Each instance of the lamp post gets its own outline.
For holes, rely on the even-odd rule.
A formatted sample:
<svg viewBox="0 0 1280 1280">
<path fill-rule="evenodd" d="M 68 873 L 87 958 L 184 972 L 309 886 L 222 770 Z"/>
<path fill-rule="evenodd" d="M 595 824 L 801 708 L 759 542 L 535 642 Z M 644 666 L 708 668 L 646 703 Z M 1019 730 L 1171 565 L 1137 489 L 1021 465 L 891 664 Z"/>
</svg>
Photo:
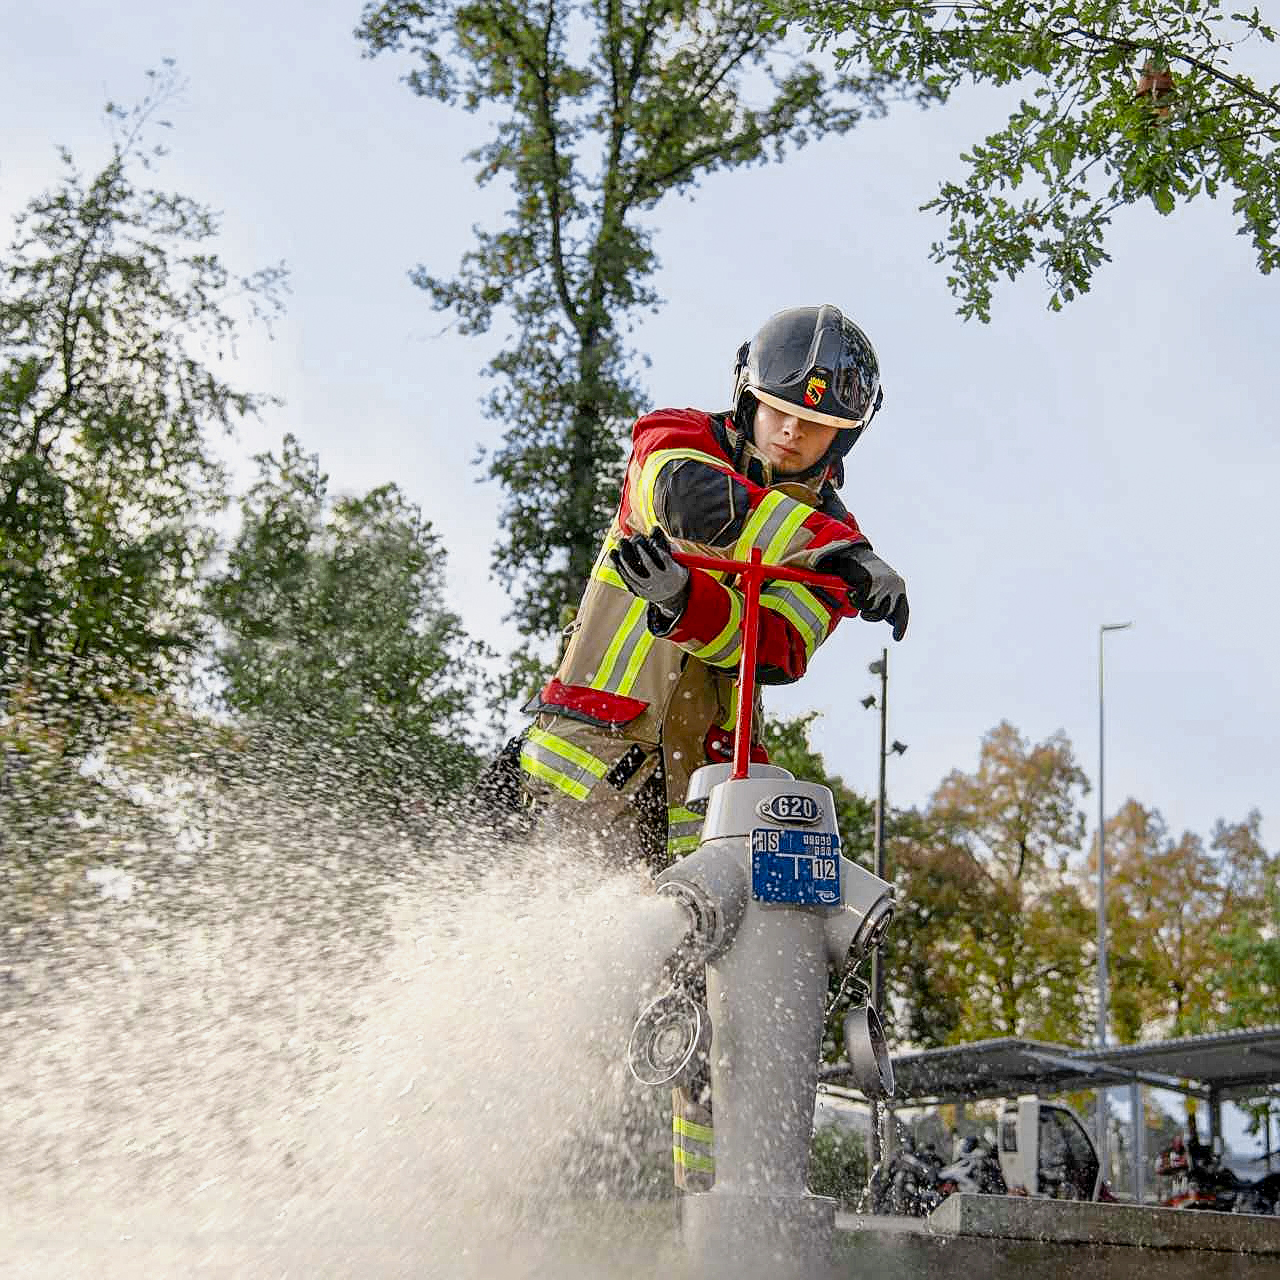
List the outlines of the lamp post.
<svg viewBox="0 0 1280 1280">
<path fill-rule="evenodd" d="M 1097 984 L 1098 1006 L 1096 1035 L 1099 1048 L 1105 1048 L 1107 1042 L 1108 996 L 1107 935 L 1105 884 L 1106 871 L 1105 850 L 1104 753 L 1104 641 L 1107 633 L 1126 629 L 1132 626 L 1132 621 L 1115 624 L 1102 624 L 1099 629 L 1098 656 L 1098 714 L 1099 736 L 1098 789 L 1099 809 L 1097 903 Z M 1105 1177 L 1108 1171 L 1107 1091 L 1104 1087 L 1100 1091 L 1096 1131 L 1099 1159 Z"/>
<path fill-rule="evenodd" d="M 862 700 L 862 705 L 868 709 L 878 705 L 880 714 L 879 767 L 877 800 L 875 810 L 874 845 L 874 873 L 882 880 L 887 880 L 884 842 L 886 802 L 886 762 L 889 754 L 903 754 L 908 746 L 896 739 L 887 746 L 887 647 L 882 652 L 881 658 L 869 664 L 869 673 L 880 676 L 880 696 L 869 695 Z M 879 1104 L 871 1099 L 869 1114 L 869 1167 L 873 1172 L 881 1161 L 881 1147 L 879 1125 Z M 877 946 L 872 955 L 871 1002 L 879 1013 L 884 1003 L 884 978 L 881 951 Z"/>
</svg>

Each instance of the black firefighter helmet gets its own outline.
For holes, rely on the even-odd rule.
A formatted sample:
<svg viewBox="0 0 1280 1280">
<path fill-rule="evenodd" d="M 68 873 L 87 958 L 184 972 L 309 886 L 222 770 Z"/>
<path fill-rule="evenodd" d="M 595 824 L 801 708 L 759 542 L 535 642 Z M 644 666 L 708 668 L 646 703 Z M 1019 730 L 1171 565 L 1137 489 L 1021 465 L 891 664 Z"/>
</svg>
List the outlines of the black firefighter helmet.
<svg viewBox="0 0 1280 1280">
<path fill-rule="evenodd" d="M 744 393 L 779 410 L 840 429 L 820 466 L 846 456 L 882 403 L 877 356 L 865 333 L 836 307 L 829 305 L 790 308 L 773 315 L 737 353 L 733 401 L 734 417 L 740 429 L 748 428 L 754 412 L 744 400 Z"/>
</svg>

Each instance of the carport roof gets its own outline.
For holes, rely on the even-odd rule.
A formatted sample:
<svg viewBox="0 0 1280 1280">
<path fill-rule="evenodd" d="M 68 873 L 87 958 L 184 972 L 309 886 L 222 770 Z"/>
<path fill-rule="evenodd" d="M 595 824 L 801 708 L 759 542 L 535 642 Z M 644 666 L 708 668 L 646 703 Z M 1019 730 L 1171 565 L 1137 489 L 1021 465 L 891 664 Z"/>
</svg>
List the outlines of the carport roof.
<svg viewBox="0 0 1280 1280">
<path fill-rule="evenodd" d="M 1257 1092 L 1280 1083 L 1280 1025 L 1251 1030 L 1215 1033 L 1087 1051 L 1091 1060 L 1114 1069 L 1166 1075 L 1199 1082 L 1207 1089 L 1225 1095 Z"/>
<path fill-rule="evenodd" d="M 1202 1096 L 1256 1094 L 1280 1083 L 1280 1025 L 1256 1030 L 1217 1033 L 1103 1049 L 1081 1049 L 1032 1040 L 1005 1038 L 898 1054 L 892 1058 L 897 1085 L 894 1102 L 899 1105 L 1014 1096 L 1024 1093 L 1053 1094 L 1136 1082 Z M 821 1072 L 821 1079 L 835 1083 L 848 1080 L 848 1065 L 838 1064 Z"/>
</svg>

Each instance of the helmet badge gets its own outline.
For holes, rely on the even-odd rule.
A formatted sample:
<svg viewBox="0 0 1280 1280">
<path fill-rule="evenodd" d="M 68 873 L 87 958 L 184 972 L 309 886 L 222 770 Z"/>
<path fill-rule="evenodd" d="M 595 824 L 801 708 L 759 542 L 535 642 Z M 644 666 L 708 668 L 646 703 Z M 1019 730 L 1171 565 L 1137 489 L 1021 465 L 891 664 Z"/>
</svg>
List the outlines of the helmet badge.
<svg viewBox="0 0 1280 1280">
<path fill-rule="evenodd" d="M 815 372 L 808 379 L 803 398 L 804 404 L 809 407 L 817 407 L 827 389 L 827 378 L 821 374 Z"/>
</svg>

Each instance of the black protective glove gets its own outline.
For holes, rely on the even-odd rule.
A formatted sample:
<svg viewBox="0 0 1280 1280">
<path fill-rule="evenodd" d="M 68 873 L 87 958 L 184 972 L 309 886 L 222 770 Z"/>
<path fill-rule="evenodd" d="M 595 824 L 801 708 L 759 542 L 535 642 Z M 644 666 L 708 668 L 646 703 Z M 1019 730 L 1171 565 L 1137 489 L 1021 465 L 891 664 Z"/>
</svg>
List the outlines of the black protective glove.
<svg viewBox="0 0 1280 1280">
<path fill-rule="evenodd" d="M 660 526 L 656 526 L 650 535 L 637 534 L 624 537 L 610 553 L 612 563 L 630 591 L 655 606 L 668 622 L 674 622 L 683 612 L 688 599 L 690 572 L 674 558 L 668 538 Z"/>
<path fill-rule="evenodd" d="M 896 571 L 873 552 L 868 543 L 837 551 L 819 561 L 817 566 L 820 571 L 834 574 L 844 579 L 849 585 L 850 602 L 864 620 L 875 622 L 887 620 L 892 624 L 894 641 L 900 641 L 906 633 L 909 615 L 909 608 L 904 580 Z"/>
</svg>

